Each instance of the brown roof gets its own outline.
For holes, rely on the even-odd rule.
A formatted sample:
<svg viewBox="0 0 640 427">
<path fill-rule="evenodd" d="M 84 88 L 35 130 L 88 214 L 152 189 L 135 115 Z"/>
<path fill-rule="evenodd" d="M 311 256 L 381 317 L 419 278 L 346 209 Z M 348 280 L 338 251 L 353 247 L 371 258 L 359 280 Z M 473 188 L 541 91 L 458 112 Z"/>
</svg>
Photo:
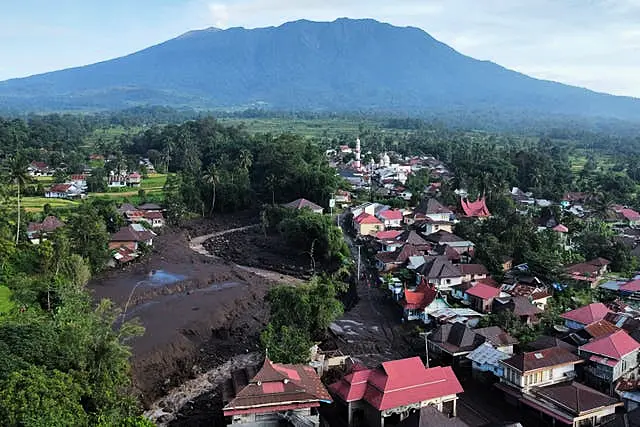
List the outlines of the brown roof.
<svg viewBox="0 0 640 427">
<path fill-rule="evenodd" d="M 462 275 L 457 267 L 450 262 L 446 257 L 438 256 L 440 257 L 425 257 L 425 263 L 418 268 L 418 273 L 430 279 L 433 278 L 450 278 L 461 277 Z"/>
<path fill-rule="evenodd" d="M 498 311 L 501 310 L 508 309 L 512 311 L 515 316 L 535 316 L 544 312 L 529 301 L 527 297 L 519 296 L 515 296 L 505 300 L 501 298 L 497 298 L 494 301 L 494 309 Z"/>
<path fill-rule="evenodd" d="M 615 405 L 623 405 L 618 400 L 586 386 L 576 382 L 566 382 L 548 386 L 533 388 L 533 393 L 545 399 L 547 399 L 570 411 L 575 416 L 600 408 Z"/>
<path fill-rule="evenodd" d="M 444 230 L 439 231 L 428 235 L 424 238 L 427 240 L 434 243 L 460 242 L 466 241 L 464 239 L 454 234 Z"/>
<path fill-rule="evenodd" d="M 153 238 L 154 234 L 148 230 L 142 231 L 137 231 L 130 226 L 122 227 L 119 231 L 112 235 L 110 241 L 115 242 L 144 242 L 149 240 Z"/>
<path fill-rule="evenodd" d="M 297 209 L 309 208 L 314 211 L 323 209 L 322 207 L 306 199 L 302 198 L 301 198 L 285 204 L 282 206 L 290 208 Z"/>
<path fill-rule="evenodd" d="M 422 236 L 417 232 L 413 230 L 406 230 L 396 237 L 395 240 L 402 242 L 411 244 L 417 246 L 431 246 L 431 243 L 429 242 Z"/>
<path fill-rule="evenodd" d="M 40 223 L 32 222 L 28 224 L 28 231 L 34 231 L 51 232 L 65 225 L 66 224 L 57 218 L 57 217 L 49 215 Z"/>
<path fill-rule="evenodd" d="M 488 275 L 489 273 L 487 269 L 484 265 L 480 264 L 460 264 L 458 267 L 463 274 Z"/>
<path fill-rule="evenodd" d="M 152 210 L 162 210 L 162 208 L 160 205 L 152 203 L 144 203 L 146 204 L 139 205 L 138 208 L 140 210 L 145 210 L 143 211 Z"/>
<path fill-rule="evenodd" d="M 223 408 L 225 416 L 236 414 L 257 413 L 267 413 L 286 410 L 292 407 L 314 407 L 319 406 L 320 402 L 331 402 L 331 398 L 314 369 L 307 365 L 289 365 L 272 363 L 267 357 L 261 369 L 251 380 L 248 385 L 238 392 L 234 399 Z"/>
<path fill-rule="evenodd" d="M 388 252 L 380 252 L 376 255 L 376 259 L 385 264 L 392 263 L 403 263 L 407 261 L 411 256 L 415 256 L 422 255 L 422 252 L 418 251 L 416 247 L 410 244 L 406 244 L 399 250 Z"/>
<path fill-rule="evenodd" d="M 517 354 L 501 362 L 506 364 L 522 372 L 527 372 L 541 369 L 560 365 L 581 363 L 584 360 L 563 348 L 557 347 L 553 347 L 541 350 Z"/>
<path fill-rule="evenodd" d="M 428 214 L 454 214 L 451 210 L 440 203 L 440 202 L 433 198 L 423 199 L 417 207 L 416 206 L 415 212 L 427 215 Z"/>
<path fill-rule="evenodd" d="M 531 350 L 541 350 L 554 347 L 560 347 L 565 349 L 572 353 L 577 354 L 577 347 L 574 345 L 568 343 L 557 338 L 545 335 L 542 335 L 535 340 L 527 344 L 527 348 Z"/>
<path fill-rule="evenodd" d="M 164 219 L 163 214 L 162 212 L 154 211 L 147 211 L 143 213 L 143 217 L 146 219 Z"/>
<path fill-rule="evenodd" d="M 433 343 L 442 349 L 450 353 L 468 352 L 472 351 L 485 341 L 484 337 L 475 333 L 475 331 L 460 323 L 440 325 L 429 338 L 429 342 Z"/>
<path fill-rule="evenodd" d="M 492 326 L 490 327 L 480 328 L 473 330 L 478 334 L 486 338 L 486 340 L 495 346 L 506 346 L 511 345 L 518 344 L 518 340 L 513 337 L 498 326 Z"/>
<path fill-rule="evenodd" d="M 606 336 L 611 334 L 619 330 L 617 326 L 605 320 L 599 320 L 588 325 L 584 327 L 584 331 L 590 336 L 594 338 L 598 338 Z"/>
</svg>

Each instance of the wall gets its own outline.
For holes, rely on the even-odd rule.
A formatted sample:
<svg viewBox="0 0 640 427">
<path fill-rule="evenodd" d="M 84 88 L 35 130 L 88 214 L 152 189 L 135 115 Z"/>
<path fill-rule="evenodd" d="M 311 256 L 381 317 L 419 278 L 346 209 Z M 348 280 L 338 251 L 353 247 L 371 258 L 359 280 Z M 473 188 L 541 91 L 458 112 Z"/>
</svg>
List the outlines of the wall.
<svg viewBox="0 0 640 427">
<path fill-rule="evenodd" d="M 109 242 L 108 246 L 109 250 L 117 249 L 121 247 L 125 247 L 131 250 L 136 250 L 137 246 L 136 242 Z"/>
<path fill-rule="evenodd" d="M 518 371 L 506 365 L 501 364 L 504 368 L 503 382 L 507 382 L 521 389 L 526 390 L 533 386 L 542 386 L 554 384 L 560 382 L 565 381 L 575 374 L 574 365 L 565 365 L 533 371 L 525 372 L 523 375 Z"/>
<path fill-rule="evenodd" d="M 359 234 L 364 235 L 373 235 L 379 231 L 383 231 L 384 229 L 384 225 L 382 224 L 358 224 L 358 226 Z"/>
</svg>

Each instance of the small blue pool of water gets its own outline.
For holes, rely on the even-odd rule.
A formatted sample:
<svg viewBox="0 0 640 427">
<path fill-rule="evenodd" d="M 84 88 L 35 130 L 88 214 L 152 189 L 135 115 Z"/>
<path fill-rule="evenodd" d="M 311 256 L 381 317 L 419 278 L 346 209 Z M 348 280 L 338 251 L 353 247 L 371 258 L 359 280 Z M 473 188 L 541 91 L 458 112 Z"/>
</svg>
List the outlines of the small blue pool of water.
<svg viewBox="0 0 640 427">
<path fill-rule="evenodd" d="M 140 281 L 139 284 L 154 286 L 163 286 L 178 282 L 186 279 L 187 277 L 183 275 L 172 273 L 162 270 L 155 270 L 145 279 Z"/>
</svg>

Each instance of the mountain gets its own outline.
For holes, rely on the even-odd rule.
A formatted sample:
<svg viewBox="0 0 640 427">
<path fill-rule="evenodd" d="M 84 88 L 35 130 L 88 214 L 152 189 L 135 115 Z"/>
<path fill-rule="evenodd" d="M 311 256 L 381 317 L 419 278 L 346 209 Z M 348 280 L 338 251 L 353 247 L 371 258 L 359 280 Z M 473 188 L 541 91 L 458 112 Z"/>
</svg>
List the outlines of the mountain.
<svg viewBox="0 0 640 427">
<path fill-rule="evenodd" d="M 372 20 L 339 19 L 333 22 L 294 21 L 277 27 L 253 29 L 236 28 L 195 31 L 124 57 L 86 66 L 0 82 L 0 106 L 21 110 L 82 110 L 111 109 L 150 104 L 204 108 L 240 108 L 255 107 L 286 110 L 413 112 L 448 110 L 525 111 L 535 113 L 610 117 L 624 119 L 640 119 L 640 100 L 598 93 L 581 88 L 535 79 L 490 62 L 477 60 L 461 54 L 417 28 L 394 26 Z"/>
</svg>

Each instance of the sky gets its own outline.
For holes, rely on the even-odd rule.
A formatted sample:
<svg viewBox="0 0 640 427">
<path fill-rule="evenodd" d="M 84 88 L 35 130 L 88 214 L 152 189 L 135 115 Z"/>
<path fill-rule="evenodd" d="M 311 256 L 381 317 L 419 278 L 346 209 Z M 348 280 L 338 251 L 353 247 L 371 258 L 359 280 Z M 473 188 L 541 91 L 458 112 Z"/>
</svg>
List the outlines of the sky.
<svg viewBox="0 0 640 427">
<path fill-rule="evenodd" d="M 483 60 L 488 60 L 535 77 L 553 80 L 614 94 L 640 97 L 640 0 L 188 0 L 20 0 L 6 2 L 0 15 L 0 80 L 29 75 L 97 62 L 128 54 L 195 29 L 211 27 L 226 28 L 240 26 L 250 28 L 278 25 L 296 19 L 327 21 L 341 17 L 372 18 L 400 26 L 416 26 L 464 54 Z"/>
</svg>

